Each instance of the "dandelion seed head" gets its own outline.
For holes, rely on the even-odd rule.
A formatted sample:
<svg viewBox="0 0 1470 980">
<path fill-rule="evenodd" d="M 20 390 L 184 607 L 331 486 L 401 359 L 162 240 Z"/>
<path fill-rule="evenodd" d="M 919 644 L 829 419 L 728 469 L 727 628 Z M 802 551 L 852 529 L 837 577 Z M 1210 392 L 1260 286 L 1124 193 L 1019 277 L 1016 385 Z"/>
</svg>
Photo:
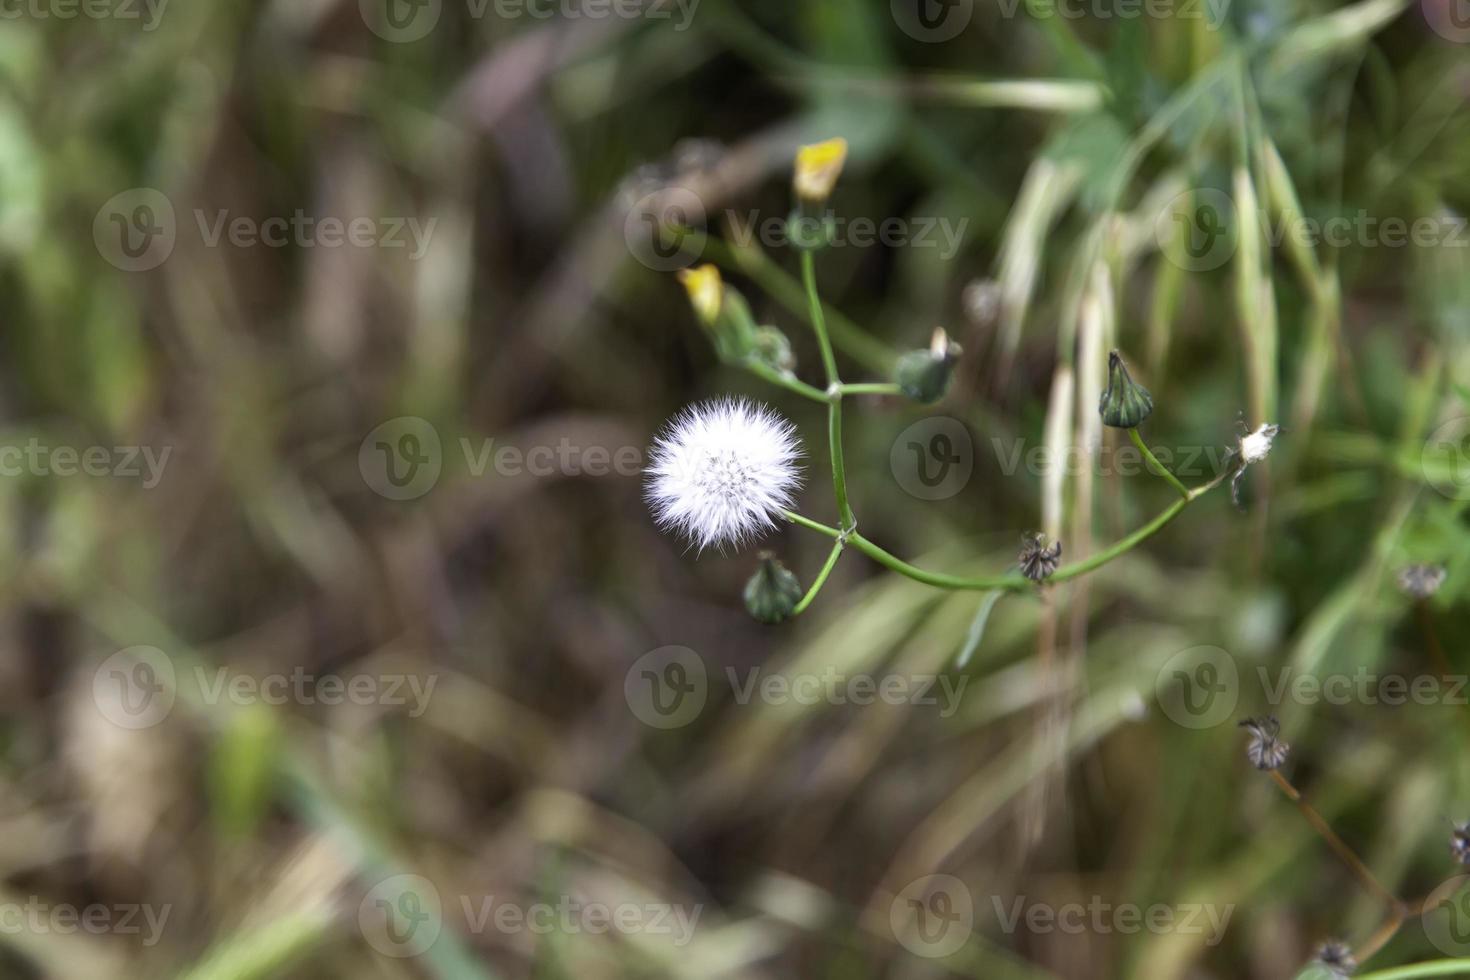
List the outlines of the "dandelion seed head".
<svg viewBox="0 0 1470 980">
<path fill-rule="evenodd" d="M 689 406 L 671 421 L 652 447 L 645 494 L 658 526 L 684 536 L 699 549 L 741 544 L 774 527 L 781 512 L 792 505 L 794 491 L 799 487 L 801 446 L 791 423 L 764 406 L 741 399 L 723 399 Z"/>
</svg>

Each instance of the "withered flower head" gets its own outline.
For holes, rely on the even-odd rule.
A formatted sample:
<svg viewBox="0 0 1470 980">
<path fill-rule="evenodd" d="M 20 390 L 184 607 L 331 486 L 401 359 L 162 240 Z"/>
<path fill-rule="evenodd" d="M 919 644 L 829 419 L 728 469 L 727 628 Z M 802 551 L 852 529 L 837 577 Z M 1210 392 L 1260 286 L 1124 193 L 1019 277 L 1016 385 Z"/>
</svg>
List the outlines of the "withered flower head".
<svg viewBox="0 0 1470 980">
<path fill-rule="evenodd" d="M 1330 940 L 1321 946 L 1316 957 L 1316 962 L 1330 970 L 1333 974 L 1339 977 L 1347 977 L 1354 973 L 1358 965 L 1350 949 L 1346 944 L 1336 940 Z"/>
<path fill-rule="evenodd" d="M 1279 738 L 1280 727 L 1279 722 L 1273 715 L 1241 721 L 1240 726 L 1247 729 L 1251 736 L 1247 751 L 1248 758 L 1257 769 L 1267 771 L 1279 768 L 1285 761 L 1289 752 L 1289 745 Z"/>
<path fill-rule="evenodd" d="M 1054 542 L 1049 548 L 1045 544 L 1045 535 L 1039 532 L 1035 532 L 1025 537 L 1018 561 L 1022 575 L 1033 582 L 1040 582 L 1051 576 L 1058 566 L 1062 552 L 1061 541 Z"/>
<path fill-rule="evenodd" d="M 1445 581 L 1446 573 L 1444 566 L 1424 563 L 1407 566 L 1398 572 L 1397 581 L 1399 588 L 1410 597 L 1421 600 L 1433 596 Z"/>
<path fill-rule="evenodd" d="M 1457 861 L 1464 865 L 1470 865 L 1470 822 L 1455 827 L 1452 833 L 1450 846 L 1452 854 Z"/>
</svg>

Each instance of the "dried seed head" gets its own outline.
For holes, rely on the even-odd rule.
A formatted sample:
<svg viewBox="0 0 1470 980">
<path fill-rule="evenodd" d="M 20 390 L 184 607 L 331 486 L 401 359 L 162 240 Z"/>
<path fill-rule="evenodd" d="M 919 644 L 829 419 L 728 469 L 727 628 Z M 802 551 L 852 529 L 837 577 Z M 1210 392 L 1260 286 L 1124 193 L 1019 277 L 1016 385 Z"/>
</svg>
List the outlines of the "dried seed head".
<svg viewBox="0 0 1470 980">
<path fill-rule="evenodd" d="M 1470 865 L 1470 823 L 1455 826 L 1451 836 L 1450 849 L 1454 858 L 1463 865 Z"/>
<path fill-rule="evenodd" d="M 1268 456 L 1279 430 L 1278 425 L 1262 423 L 1255 431 L 1245 433 L 1238 438 L 1237 443 L 1231 454 L 1235 461 L 1234 474 L 1231 479 L 1231 492 L 1232 500 L 1237 509 L 1243 510 L 1239 495 L 1239 485 L 1248 467 L 1252 464 L 1262 461 Z"/>
<path fill-rule="evenodd" d="M 1049 548 L 1045 544 L 1045 535 L 1039 532 L 1026 535 L 1018 560 L 1022 575 L 1033 582 L 1040 582 L 1050 577 L 1058 566 L 1062 552 L 1062 546 L 1060 541 L 1053 543 Z"/>
<path fill-rule="evenodd" d="M 1257 769 L 1264 771 L 1275 770 L 1285 762 L 1289 752 L 1289 745 L 1279 738 L 1280 724 L 1273 715 L 1241 721 L 1240 726 L 1247 729 L 1251 736 L 1247 751 L 1248 758 Z"/>
<path fill-rule="evenodd" d="M 1357 970 L 1357 963 L 1350 948 L 1346 944 L 1336 940 L 1330 940 L 1321 946 L 1315 958 L 1315 962 L 1325 967 L 1338 977 L 1348 977 Z"/>
<path fill-rule="evenodd" d="M 1244 465 L 1251 465 L 1265 459 L 1271 450 L 1275 438 L 1279 431 L 1279 426 L 1264 423 L 1255 430 L 1241 437 L 1238 444 L 1238 453 Z"/>
<path fill-rule="evenodd" d="M 1445 581 L 1446 573 L 1444 566 L 1429 564 L 1414 564 L 1399 570 L 1397 578 L 1398 587 L 1407 595 L 1415 599 L 1426 599 L 1434 595 Z"/>
</svg>

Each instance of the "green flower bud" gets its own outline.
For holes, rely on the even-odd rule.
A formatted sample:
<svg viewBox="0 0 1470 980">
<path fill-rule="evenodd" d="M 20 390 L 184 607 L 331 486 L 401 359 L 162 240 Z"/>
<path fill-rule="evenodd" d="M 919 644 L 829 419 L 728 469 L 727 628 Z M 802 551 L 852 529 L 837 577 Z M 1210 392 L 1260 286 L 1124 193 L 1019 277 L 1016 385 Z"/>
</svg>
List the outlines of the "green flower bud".
<svg viewBox="0 0 1470 980">
<path fill-rule="evenodd" d="M 787 239 L 796 249 L 814 251 L 827 247 L 837 238 L 836 217 L 829 213 L 821 214 L 809 214 L 800 207 L 789 214 L 786 225 Z"/>
<path fill-rule="evenodd" d="M 929 349 L 907 352 L 899 358 L 895 370 L 895 380 L 904 395 L 921 404 L 929 404 L 939 401 L 947 391 L 952 379 L 954 366 L 962 352 L 960 346 L 952 342 L 942 328 L 936 328 Z"/>
<path fill-rule="evenodd" d="M 788 619 L 803 596 L 803 589 L 795 575 L 769 553 L 761 553 L 760 566 L 748 581 L 744 590 L 744 599 L 747 610 L 756 621 L 768 624 L 778 624 Z"/>
<path fill-rule="evenodd" d="M 1150 416 L 1153 410 L 1153 401 L 1149 391 L 1132 380 L 1119 353 L 1115 350 L 1109 354 L 1109 374 L 1107 387 L 1100 400 L 1099 410 L 1105 425 L 1117 428 L 1135 428 Z"/>
</svg>

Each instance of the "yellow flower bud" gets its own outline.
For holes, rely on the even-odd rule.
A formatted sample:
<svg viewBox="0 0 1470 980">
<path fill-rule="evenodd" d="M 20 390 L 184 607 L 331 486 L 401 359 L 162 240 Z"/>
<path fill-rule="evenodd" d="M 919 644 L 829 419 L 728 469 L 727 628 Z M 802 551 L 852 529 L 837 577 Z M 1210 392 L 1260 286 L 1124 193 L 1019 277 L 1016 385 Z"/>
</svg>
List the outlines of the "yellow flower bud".
<svg viewBox="0 0 1470 980">
<path fill-rule="evenodd" d="M 828 198 L 843 168 L 847 153 L 847 141 L 842 138 L 835 138 L 819 143 L 800 147 L 796 157 L 793 185 L 796 194 L 803 202 L 820 203 Z"/>
<path fill-rule="evenodd" d="M 706 264 L 696 268 L 681 270 L 676 274 L 688 293 L 691 303 L 697 314 L 705 324 L 712 326 L 717 322 L 723 306 L 724 296 L 724 285 L 718 268 L 712 264 Z"/>
</svg>

